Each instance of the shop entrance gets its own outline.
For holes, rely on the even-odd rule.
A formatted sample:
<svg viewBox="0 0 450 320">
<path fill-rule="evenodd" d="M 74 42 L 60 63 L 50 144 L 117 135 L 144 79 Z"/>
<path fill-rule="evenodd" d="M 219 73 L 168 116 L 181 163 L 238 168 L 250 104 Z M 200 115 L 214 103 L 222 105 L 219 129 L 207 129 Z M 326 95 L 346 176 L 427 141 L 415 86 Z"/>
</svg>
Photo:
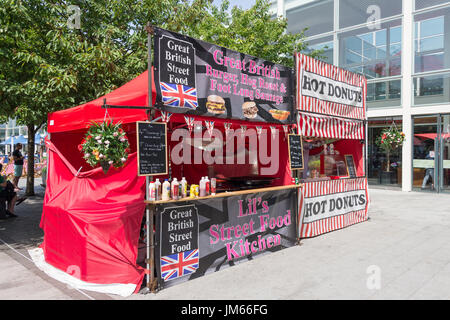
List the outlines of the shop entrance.
<svg viewBox="0 0 450 320">
<path fill-rule="evenodd" d="M 450 114 L 438 114 L 440 115 L 422 116 L 413 117 L 414 128 L 413 133 L 413 190 L 436 192 L 450 192 Z"/>
</svg>

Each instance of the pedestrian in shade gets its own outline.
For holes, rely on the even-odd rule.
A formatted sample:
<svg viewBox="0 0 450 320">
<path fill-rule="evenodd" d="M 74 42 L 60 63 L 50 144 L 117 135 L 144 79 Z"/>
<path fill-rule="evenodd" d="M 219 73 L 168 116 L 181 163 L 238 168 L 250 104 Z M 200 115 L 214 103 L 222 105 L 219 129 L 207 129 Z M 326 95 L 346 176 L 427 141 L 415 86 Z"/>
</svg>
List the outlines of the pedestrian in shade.
<svg viewBox="0 0 450 320">
<path fill-rule="evenodd" d="M 14 178 L 13 183 L 16 188 L 20 190 L 21 190 L 18 185 L 20 179 L 22 175 L 23 170 L 24 158 L 21 152 L 22 147 L 22 143 L 17 143 L 15 147 L 15 149 L 12 155 L 14 160 Z"/>
<path fill-rule="evenodd" d="M 0 174 L 0 199 L 5 199 L 0 201 L 6 201 L 7 205 L 6 212 L 1 212 L 5 209 L 0 208 L 0 221 L 1 220 L 12 217 L 18 217 L 14 213 L 15 206 L 17 201 L 17 194 L 15 191 L 13 184 L 9 181 L 8 182 L 6 177 L 5 177 Z M 0 164 L 0 173 L 2 169 L 3 164 Z M 0 204 L 0 205 L 4 205 L 5 204 Z"/>
</svg>

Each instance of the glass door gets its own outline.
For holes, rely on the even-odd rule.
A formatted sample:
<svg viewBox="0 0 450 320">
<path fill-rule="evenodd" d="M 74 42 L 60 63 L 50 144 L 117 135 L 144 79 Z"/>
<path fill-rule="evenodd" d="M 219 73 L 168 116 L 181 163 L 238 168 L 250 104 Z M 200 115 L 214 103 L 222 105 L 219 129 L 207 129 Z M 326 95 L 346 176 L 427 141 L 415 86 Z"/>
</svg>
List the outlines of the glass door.
<svg viewBox="0 0 450 320">
<path fill-rule="evenodd" d="M 439 147 L 439 162 L 438 164 L 441 169 L 439 173 L 439 192 L 450 192 L 450 115 L 440 115 L 440 134 L 438 138 Z"/>
<path fill-rule="evenodd" d="M 440 192 L 450 192 L 450 115 L 446 114 L 444 115 L 422 116 L 414 117 L 414 131 L 413 154 L 413 190 Z"/>
<path fill-rule="evenodd" d="M 435 115 L 431 116 L 424 116 L 414 117 L 413 144 L 413 190 L 432 191 L 437 191 L 437 173 L 435 169 L 436 167 L 436 153 L 438 141 L 437 136 L 438 132 L 439 116 Z"/>
</svg>

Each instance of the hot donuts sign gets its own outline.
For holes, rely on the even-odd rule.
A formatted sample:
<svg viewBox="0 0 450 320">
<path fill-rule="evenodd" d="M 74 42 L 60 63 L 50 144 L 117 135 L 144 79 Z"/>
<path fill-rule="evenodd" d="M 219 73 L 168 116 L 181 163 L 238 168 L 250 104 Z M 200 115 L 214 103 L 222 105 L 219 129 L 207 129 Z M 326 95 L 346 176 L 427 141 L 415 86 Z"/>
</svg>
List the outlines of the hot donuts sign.
<svg viewBox="0 0 450 320">
<path fill-rule="evenodd" d="M 294 123 L 292 82 L 293 76 L 293 69 L 225 48 L 161 29 L 155 27 L 154 44 L 154 75 L 157 95 L 156 100 L 156 107 L 168 112 L 208 116 L 274 123 Z"/>
</svg>

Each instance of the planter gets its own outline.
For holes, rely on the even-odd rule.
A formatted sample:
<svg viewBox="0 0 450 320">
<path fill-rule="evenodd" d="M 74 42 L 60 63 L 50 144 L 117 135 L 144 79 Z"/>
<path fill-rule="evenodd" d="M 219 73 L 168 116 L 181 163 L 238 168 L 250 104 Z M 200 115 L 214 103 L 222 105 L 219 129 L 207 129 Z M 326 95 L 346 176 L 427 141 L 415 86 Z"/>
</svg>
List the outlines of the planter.
<svg viewBox="0 0 450 320">
<path fill-rule="evenodd" d="M 386 171 L 382 171 L 380 174 L 380 184 L 397 184 L 397 174 L 395 171 L 391 171 L 387 172 Z"/>
<path fill-rule="evenodd" d="M 109 170 L 111 166 L 108 162 L 104 161 L 101 161 L 100 164 L 103 170 L 104 174 L 108 174 L 107 173 Z"/>
</svg>

